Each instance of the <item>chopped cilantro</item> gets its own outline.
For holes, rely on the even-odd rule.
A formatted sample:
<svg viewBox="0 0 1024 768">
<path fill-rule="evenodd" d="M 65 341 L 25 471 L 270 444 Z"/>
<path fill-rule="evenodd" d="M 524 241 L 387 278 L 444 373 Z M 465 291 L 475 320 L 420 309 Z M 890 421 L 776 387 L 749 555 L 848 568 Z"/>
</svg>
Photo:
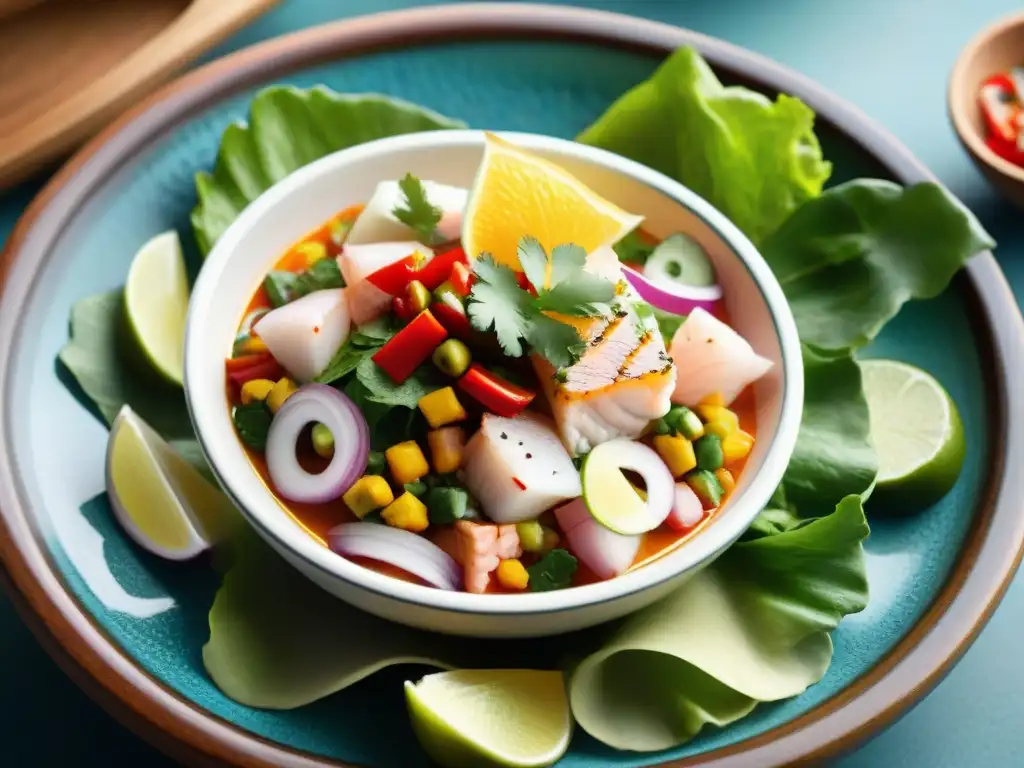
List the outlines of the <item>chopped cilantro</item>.
<svg viewBox="0 0 1024 768">
<path fill-rule="evenodd" d="M 256 450 L 264 451 L 272 419 L 272 415 L 266 405 L 259 400 L 248 404 L 241 404 L 235 407 L 232 414 L 233 422 L 240 438 L 245 445 Z"/>
<path fill-rule="evenodd" d="M 648 242 L 640 233 L 635 230 L 629 233 L 616 243 L 613 248 L 621 261 L 644 265 L 655 249 L 656 244 Z"/>
<path fill-rule="evenodd" d="M 436 225 L 440 222 L 443 214 L 442 210 L 432 205 L 427 198 L 426 190 L 422 182 L 414 175 L 408 173 L 398 183 L 404 197 L 403 205 L 395 208 L 392 213 L 397 219 L 416 231 L 421 241 L 428 245 L 437 243 Z"/>
<path fill-rule="evenodd" d="M 529 587 L 531 591 L 538 592 L 550 591 L 565 588 L 569 586 L 578 566 L 577 559 L 565 549 L 553 549 L 537 562 L 527 568 L 529 576 Z"/>
<path fill-rule="evenodd" d="M 497 264 L 488 254 L 477 259 L 474 266 L 477 278 L 469 297 L 467 312 L 473 327 L 481 331 L 493 330 L 503 351 L 511 357 L 521 357 L 524 352 L 524 342 L 558 369 L 573 364 L 584 349 L 584 343 L 575 327 L 546 316 L 546 312 L 583 317 L 605 315 L 610 311 L 609 302 L 615 297 L 615 284 L 584 270 L 586 255 L 582 248 L 574 245 L 563 245 L 553 248 L 550 261 L 542 245 L 533 237 L 523 237 L 519 244 L 518 255 L 527 277 L 537 292 L 536 298 L 520 286 L 514 272 L 506 266 Z"/>
<path fill-rule="evenodd" d="M 431 379 L 432 367 L 422 366 L 401 384 L 397 384 L 369 356 L 364 356 L 356 366 L 356 378 L 366 390 L 365 398 L 371 402 L 391 407 L 402 407 L 414 410 L 418 408 L 418 401 L 437 387 Z"/>
<path fill-rule="evenodd" d="M 648 321 L 653 319 L 656 323 L 667 347 L 676 332 L 686 319 L 686 315 L 679 315 L 665 311 L 643 301 L 638 301 L 634 306 L 635 310 L 646 326 Z"/>
<path fill-rule="evenodd" d="M 297 276 L 294 286 L 294 299 L 319 290 L 338 288 L 344 287 L 344 282 L 337 261 L 332 258 L 322 258 L 314 263 L 310 268 Z"/>
<path fill-rule="evenodd" d="M 355 370 L 361 361 L 375 353 L 393 334 L 386 320 L 380 319 L 357 327 L 336 353 L 325 369 L 316 377 L 315 382 L 323 384 L 331 384 L 343 378 Z"/>
<path fill-rule="evenodd" d="M 264 287 L 271 303 L 275 308 L 283 306 L 296 298 L 294 294 L 295 286 L 298 276 L 292 272 L 277 270 L 270 270 L 264 280 Z"/>
</svg>

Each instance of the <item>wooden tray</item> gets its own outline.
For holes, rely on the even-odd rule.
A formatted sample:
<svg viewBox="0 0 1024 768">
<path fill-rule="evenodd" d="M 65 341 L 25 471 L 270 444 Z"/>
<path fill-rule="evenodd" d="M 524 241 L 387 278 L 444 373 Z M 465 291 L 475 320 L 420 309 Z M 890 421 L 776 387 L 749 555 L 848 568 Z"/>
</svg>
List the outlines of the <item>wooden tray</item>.
<svg viewBox="0 0 1024 768">
<path fill-rule="evenodd" d="M 69 152 L 191 60 L 269 8 L 278 0 L 0 0 L 0 189 L 4 189 Z"/>
</svg>

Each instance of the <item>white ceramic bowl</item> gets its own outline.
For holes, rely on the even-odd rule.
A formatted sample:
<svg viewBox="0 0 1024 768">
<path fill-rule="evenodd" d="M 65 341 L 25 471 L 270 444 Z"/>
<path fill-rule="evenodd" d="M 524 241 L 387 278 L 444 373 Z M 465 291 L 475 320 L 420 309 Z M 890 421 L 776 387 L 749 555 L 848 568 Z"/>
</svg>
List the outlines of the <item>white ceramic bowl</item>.
<svg viewBox="0 0 1024 768">
<path fill-rule="evenodd" d="M 757 442 L 730 502 L 699 535 L 678 550 L 653 563 L 612 580 L 559 591 L 513 595 L 483 595 L 437 590 L 381 575 L 338 556 L 310 537 L 284 510 L 251 465 L 234 431 L 224 392 L 224 364 L 246 305 L 266 274 L 287 247 L 344 207 L 367 201 L 379 181 L 399 178 L 408 171 L 424 179 L 469 187 L 484 151 L 481 131 L 439 131 L 398 136 L 347 149 L 317 161 L 288 176 L 252 203 L 222 236 L 204 263 L 192 294 L 185 348 L 185 387 L 190 415 L 204 452 L 220 482 L 260 535 L 295 567 L 332 594 L 368 612 L 404 624 L 453 634 L 516 637 L 563 633 L 620 617 L 663 597 L 720 554 L 746 530 L 779 483 L 796 441 L 803 400 L 803 376 L 799 341 L 791 311 L 772 272 L 749 240 L 709 203 L 681 185 L 645 167 L 610 153 L 564 140 L 530 134 L 503 134 L 507 139 L 559 163 L 599 193 L 629 211 L 646 216 L 645 228 L 659 238 L 681 230 L 696 238 L 709 253 L 723 286 L 731 323 L 759 352 L 776 364 L 757 384 Z"/>
</svg>

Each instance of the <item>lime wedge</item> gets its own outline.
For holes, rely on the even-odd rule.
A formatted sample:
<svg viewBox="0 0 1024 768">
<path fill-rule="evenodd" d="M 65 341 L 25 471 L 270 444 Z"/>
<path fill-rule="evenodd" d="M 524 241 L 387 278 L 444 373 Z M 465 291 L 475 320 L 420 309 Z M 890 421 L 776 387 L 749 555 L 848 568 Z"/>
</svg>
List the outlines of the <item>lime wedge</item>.
<svg viewBox="0 0 1024 768">
<path fill-rule="evenodd" d="M 479 768 L 497 766 L 521 768 L 552 765 L 565 753 L 571 736 L 572 722 L 562 673 L 555 671 L 515 670 L 460 670 L 428 675 L 415 684 L 407 681 L 405 687 L 407 704 L 414 730 L 425 751 L 439 764 L 448 768 Z"/>
<path fill-rule="evenodd" d="M 960 473 L 965 453 L 965 441 L 962 423 L 954 402 L 936 379 L 925 371 L 905 363 L 889 360 L 869 360 L 861 362 L 864 389 L 869 407 L 872 439 L 878 453 L 879 471 L 871 499 L 882 503 L 896 511 L 911 512 L 926 508 L 939 500 L 953 487 Z"/>
<path fill-rule="evenodd" d="M 144 244 L 134 256 L 128 275 L 125 288 L 125 303 L 128 321 L 139 344 L 150 363 L 168 380 L 180 386 L 182 382 L 185 325 L 189 298 L 189 289 L 186 269 L 178 235 L 171 230 L 154 237 Z"/>
<path fill-rule="evenodd" d="M 149 426 L 125 404 L 116 418 L 109 435 L 106 457 L 106 481 L 108 496 L 115 515 L 124 529 L 140 546 L 157 555 L 172 560 L 188 559 L 207 549 L 225 535 L 237 518 L 237 513 L 227 497 L 211 484 L 190 464 L 180 456 Z"/>
</svg>

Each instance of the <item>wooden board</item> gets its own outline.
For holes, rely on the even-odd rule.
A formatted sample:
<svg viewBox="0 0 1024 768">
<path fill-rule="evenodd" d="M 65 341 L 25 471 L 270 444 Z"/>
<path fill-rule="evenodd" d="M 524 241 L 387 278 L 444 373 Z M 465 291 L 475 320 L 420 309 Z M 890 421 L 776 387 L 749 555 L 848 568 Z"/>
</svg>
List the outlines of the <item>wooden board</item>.
<svg viewBox="0 0 1024 768">
<path fill-rule="evenodd" d="M 0 189 L 7 188 L 29 174 L 61 158 L 136 101 L 173 75 L 178 69 L 273 5 L 278 0 L 0 0 Z"/>
</svg>

